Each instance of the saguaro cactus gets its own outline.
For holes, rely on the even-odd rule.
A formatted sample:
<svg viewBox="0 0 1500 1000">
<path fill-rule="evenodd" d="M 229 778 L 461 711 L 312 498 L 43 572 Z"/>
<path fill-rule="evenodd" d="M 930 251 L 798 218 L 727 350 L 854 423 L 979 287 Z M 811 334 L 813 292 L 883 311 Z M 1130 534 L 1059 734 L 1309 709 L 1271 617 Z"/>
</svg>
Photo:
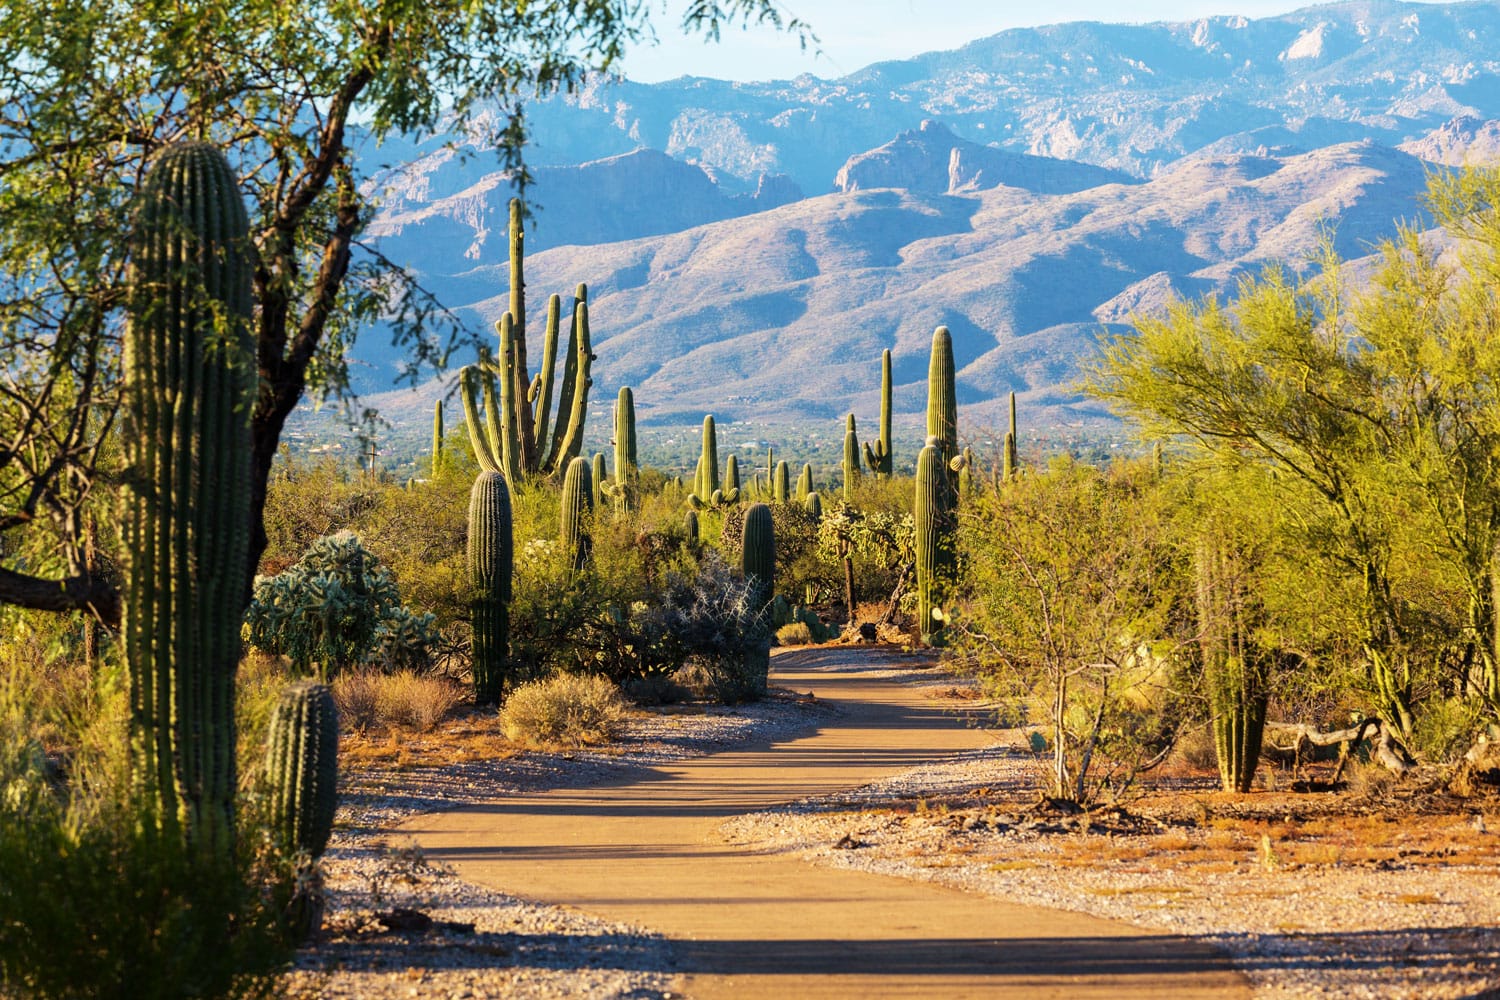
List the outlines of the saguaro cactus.
<svg viewBox="0 0 1500 1000">
<path fill-rule="evenodd" d="M 1195 553 L 1200 646 L 1212 717 L 1212 727 L 1222 786 L 1225 791 L 1249 792 L 1260 753 L 1269 697 L 1269 656 L 1260 648 L 1254 635 L 1253 606 L 1245 587 L 1246 561 L 1223 537 L 1201 538 Z"/>
<path fill-rule="evenodd" d="M 606 460 L 603 452 L 597 452 L 592 456 L 591 467 L 592 497 L 595 511 L 601 509 L 606 495 L 619 499 L 619 495 L 616 491 L 615 485 L 608 481 L 607 476 Z"/>
<path fill-rule="evenodd" d="M 128 673 L 132 747 L 136 781 L 158 830 L 182 837 L 203 857 L 226 857 L 234 842 L 235 752 L 234 680 L 240 653 L 240 626 L 249 546 L 250 420 L 257 383 L 251 331 L 251 265 L 247 255 L 248 223 L 234 173 L 220 153 L 207 144 L 185 142 L 160 153 L 143 181 L 130 242 L 124 361 L 124 447 L 128 471 L 124 479 L 122 516 L 126 563 L 122 638 Z"/>
<path fill-rule="evenodd" d="M 614 411 L 614 443 L 615 477 L 612 483 L 605 482 L 600 464 L 596 463 L 594 478 L 596 491 L 613 499 L 619 512 L 627 512 L 633 505 L 638 466 L 637 461 L 636 431 L 632 389 L 623 385 L 618 393 Z"/>
<path fill-rule="evenodd" d="M 272 713 L 268 731 L 266 770 L 270 794 L 272 828 L 282 850 L 289 855 L 303 850 L 315 859 L 323 853 L 332 830 L 337 803 L 338 714 L 330 687 L 315 681 L 306 680 L 292 683 L 283 691 Z"/>
<path fill-rule="evenodd" d="M 496 326 L 501 341 L 498 358 L 461 369 L 460 390 L 471 443 L 477 462 L 487 471 L 510 471 L 512 477 L 524 473 L 552 474 L 581 452 L 593 355 L 589 331 L 586 284 L 577 285 L 562 382 L 558 392 L 556 420 L 550 413 L 561 306 L 559 297 L 553 296 L 549 302 L 542 372 L 533 380 L 528 377 L 526 366 L 524 283 L 520 273 L 518 230 L 513 224 L 512 291 L 511 308 Z M 478 404 L 482 392 L 485 412 L 481 421 Z M 513 223 L 518 203 L 512 203 Z"/>
<path fill-rule="evenodd" d="M 803 499 L 804 508 L 807 513 L 812 516 L 815 522 L 821 521 L 823 510 L 821 498 L 817 492 L 811 490 Z"/>
<path fill-rule="evenodd" d="M 432 474 L 435 478 L 440 471 L 443 458 L 443 448 L 445 431 L 443 413 L 443 402 L 441 398 L 435 402 L 433 428 L 432 465 Z"/>
<path fill-rule="evenodd" d="M 684 529 L 686 540 L 690 545 L 696 545 L 700 538 L 700 531 L 699 516 L 697 510 L 687 510 L 684 519 Z"/>
<path fill-rule="evenodd" d="M 742 569 L 745 579 L 754 583 L 757 605 L 762 608 L 769 604 L 774 592 L 775 547 L 773 514 L 769 506 L 762 503 L 751 504 L 746 512 L 742 542 Z"/>
<path fill-rule="evenodd" d="M 583 569 L 587 564 L 591 553 L 592 543 L 590 528 L 593 512 L 593 494 L 590 462 L 580 457 L 570 462 L 564 480 L 561 494 L 559 538 L 564 551 L 570 553 L 572 566 L 575 572 Z"/>
<path fill-rule="evenodd" d="M 694 491 L 689 497 L 689 503 L 697 508 L 716 507 L 737 502 L 740 496 L 738 484 L 721 486 L 719 475 L 716 428 L 712 415 L 706 415 L 703 422 L 702 443 Z M 738 479 L 737 459 L 734 472 Z"/>
<path fill-rule="evenodd" d="M 890 477 L 893 468 L 892 439 L 892 362 L 890 349 L 885 349 L 882 354 L 881 411 L 879 429 L 880 439 L 873 447 L 867 441 L 864 446 L 865 459 L 871 471 L 879 477 Z"/>
<path fill-rule="evenodd" d="M 953 352 L 951 336 L 946 326 L 939 326 L 934 332 L 930 353 L 926 431 L 928 439 L 936 438 L 943 464 L 946 469 L 957 453 L 957 411 Z"/>
<path fill-rule="evenodd" d="M 467 561 L 471 590 L 471 612 L 473 627 L 473 649 L 472 666 L 476 703 L 483 705 L 499 704 L 506 684 L 509 647 L 509 610 L 512 596 L 513 544 L 510 494 L 505 479 L 497 470 L 480 472 L 471 491 Z"/>
<path fill-rule="evenodd" d="M 950 534 L 951 492 L 939 446 L 929 437 L 929 443 L 919 452 L 914 503 L 914 516 L 919 629 L 922 641 L 930 645 L 939 644 L 941 635 L 941 607 L 938 601 L 939 588 L 948 569 L 952 551 Z"/>
<path fill-rule="evenodd" d="M 1016 396 L 1012 390 L 1009 394 L 1009 428 L 1004 440 L 1003 476 L 1006 481 L 1012 480 L 1018 471 Z"/>
<path fill-rule="evenodd" d="M 790 484 L 789 467 L 785 459 L 777 462 L 775 469 L 773 483 L 773 498 L 776 503 L 786 504 L 789 500 L 790 492 Z"/>
<path fill-rule="evenodd" d="M 844 496 L 846 500 L 852 500 L 860 478 L 860 453 L 854 413 L 850 413 L 847 417 L 843 451 Z"/>
<path fill-rule="evenodd" d="M 798 500 L 805 500 L 808 495 L 814 491 L 813 472 L 810 463 L 805 463 L 798 478 L 796 496 Z"/>
</svg>

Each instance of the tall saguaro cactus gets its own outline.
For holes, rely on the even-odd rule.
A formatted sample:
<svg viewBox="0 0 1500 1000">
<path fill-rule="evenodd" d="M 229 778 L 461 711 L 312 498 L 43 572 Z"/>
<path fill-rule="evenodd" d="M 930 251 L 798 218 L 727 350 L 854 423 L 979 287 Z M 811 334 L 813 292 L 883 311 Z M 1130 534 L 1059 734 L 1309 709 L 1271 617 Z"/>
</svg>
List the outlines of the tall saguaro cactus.
<svg viewBox="0 0 1500 1000">
<path fill-rule="evenodd" d="M 926 420 L 928 443 L 936 443 L 944 471 L 951 469 L 958 452 L 956 388 L 952 338 L 946 326 L 938 326 L 934 332 L 930 355 Z M 948 495 L 944 508 L 950 510 L 956 505 L 956 483 L 953 477 L 946 477 Z"/>
<path fill-rule="evenodd" d="M 712 415 L 706 415 L 703 424 L 701 449 L 693 492 L 688 499 L 691 505 L 698 508 L 716 507 L 737 502 L 741 494 L 737 481 L 738 475 L 737 461 L 733 470 L 736 480 L 734 484 L 727 483 L 721 484 L 718 460 L 716 426 Z"/>
<path fill-rule="evenodd" d="M 127 566 L 122 637 L 128 673 L 133 761 L 138 788 L 158 830 L 183 837 L 204 858 L 228 856 L 234 841 L 235 751 L 234 680 L 240 653 L 240 625 L 249 548 L 251 451 L 250 418 L 256 392 L 256 366 L 251 331 L 251 265 L 247 256 L 248 222 L 234 173 L 218 150 L 201 142 L 170 146 L 159 155 L 142 183 L 131 239 L 124 358 L 125 476 L 122 517 Z"/>
<path fill-rule="evenodd" d="M 796 493 L 797 500 L 805 500 L 809 494 L 814 491 L 813 474 L 811 463 L 804 463 L 797 482 Z"/>
<path fill-rule="evenodd" d="M 473 629 L 472 668 L 476 703 L 483 705 L 498 704 L 505 689 L 509 651 L 509 611 L 512 598 L 513 544 L 510 492 L 505 479 L 497 470 L 484 470 L 476 479 L 470 496 L 467 564 L 471 593 L 471 613 Z"/>
<path fill-rule="evenodd" d="M 432 474 L 435 478 L 440 471 L 443 459 L 443 449 L 445 433 L 442 398 L 435 401 L 433 428 L 432 464 Z"/>
<path fill-rule="evenodd" d="M 501 340 L 498 359 L 462 369 L 461 384 L 466 420 L 475 457 L 483 469 L 505 472 L 513 481 L 517 475 L 535 473 L 552 476 L 581 452 L 593 355 L 588 323 L 587 288 L 582 284 L 577 286 L 555 417 L 551 410 L 561 316 L 561 299 L 556 295 L 549 297 L 541 369 L 535 379 L 530 375 L 526 328 L 523 210 L 518 199 L 510 204 L 510 307 L 496 328 Z M 482 423 L 478 411 L 478 396 L 483 391 L 486 412 Z"/>
<path fill-rule="evenodd" d="M 1007 481 L 1012 480 L 1019 470 L 1018 456 L 1016 395 L 1013 390 L 1009 395 L 1009 428 L 1004 439 L 1003 478 Z"/>
<path fill-rule="evenodd" d="M 888 478 L 892 473 L 893 468 L 892 417 L 892 359 L 890 349 L 885 349 L 882 355 L 881 409 L 878 441 L 873 447 L 867 441 L 864 445 L 864 453 L 866 461 L 872 473 L 881 478 Z"/>
<path fill-rule="evenodd" d="M 637 446 L 633 394 L 630 387 L 622 386 L 618 393 L 614 411 L 614 445 L 615 477 L 612 484 L 603 479 L 602 468 L 595 466 L 595 488 L 597 492 L 611 497 L 621 513 L 628 511 L 634 503 L 633 494 L 637 477 Z"/>
<path fill-rule="evenodd" d="M 784 504 L 789 502 L 790 488 L 790 477 L 788 463 L 784 460 L 779 460 L 775 467 L 772 493 L 774 502 Z"/>
<path fill-rule="evenodd" d="M 1200 649 L 1212 716 L 1212 729 L 1222 786 L 1225 791 L 1249 792 L 1257 765 L 1269 700 L 1269 658 L 1255 637 L 1254 606 L 1246 590 L 1247 559 L 1224 538 L 1209 535 L 1200 540 L 1195 553 Z"/>
</svg>

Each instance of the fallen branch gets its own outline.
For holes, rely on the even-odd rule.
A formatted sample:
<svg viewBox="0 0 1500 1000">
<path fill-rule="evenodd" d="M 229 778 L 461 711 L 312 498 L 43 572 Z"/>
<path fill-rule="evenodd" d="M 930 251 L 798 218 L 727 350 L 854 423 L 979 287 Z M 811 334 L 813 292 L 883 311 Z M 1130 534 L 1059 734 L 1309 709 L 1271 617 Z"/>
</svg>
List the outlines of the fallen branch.
<svg viewBox="0 0 1500 1000">
<path fill-rule="evenodd" d="M 1308 725 L 1266 722 L 1264 742 L 1266 748 L 1294 756 L 1294 773 L 1300 772 L 1305 752 L 1313 747 L 1340 746 L 1339 761 L 1332 781 L 1339 781 L 1352 749 L 1366 738 L 1367 733 L 1375 737 L 1373 759 L 1385 769 L 1398 776 L 1406 774 L 1414 765 L 1404 752 L 1387 727 L 1378 718 L 1370 717 L 1349 728 L 1326 733 Z"/>
</svg>

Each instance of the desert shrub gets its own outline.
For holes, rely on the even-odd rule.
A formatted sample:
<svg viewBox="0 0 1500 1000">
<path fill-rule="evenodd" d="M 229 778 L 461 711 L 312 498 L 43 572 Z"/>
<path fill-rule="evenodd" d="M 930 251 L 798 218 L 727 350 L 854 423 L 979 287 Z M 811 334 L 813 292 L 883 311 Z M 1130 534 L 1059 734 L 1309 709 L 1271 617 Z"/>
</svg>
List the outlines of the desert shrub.
<svg viewBox="0 0 1500 1000">
<path fill-rule="evenodd" d="M 339 675 L 331 685 L 341 727 L 361 733 L 379 722 L 379 675 L 369 671 L 352 671 Z"/>
<path fill-rule="evenodd" d="M 617 734 L 626 717 L 626 706 L 617 686 L 606 678 L 582 674 L 559 673 L 547 678 L 521 685 L 507 697 L 500 714 L 503 731 L 512 740 L 537 747 L 584 746 L 608 742 Z"/>
<path fill-rule="evenodd" d="M 815 641 L 807 624 L 800 621 L 781 626 L 775 633 L 777 644 L 783 646 L 810 645 Z"/>
<path fill-rule="evenodd" d="M 317 539 L 297 563 L 274 577 L 257 577 L 251 604 L 245 614 L 245 638 L 262 651 L 288 656 L 299 673 L 315 672 L 325 681 L 341 671 L 376 656 L 386 659 L 418 659 L 436 638 L 431 614 L 417 615 L 402 607 L 394 579 L 355 534 L 343 531 Z"/>
<path fill-rule="evenodd" d="M 708 553 L 695 576 L 672 575 L 658 604 L 644 614 L 662 646 L 661 660 L 683 663 L 686 678 L 716 700 L 733 703 L 763 696 L 766 685 L 764 652 L 770 640 L 769 609 L 755 603 L 754 590 L 715 553 Z"/>
</svg>

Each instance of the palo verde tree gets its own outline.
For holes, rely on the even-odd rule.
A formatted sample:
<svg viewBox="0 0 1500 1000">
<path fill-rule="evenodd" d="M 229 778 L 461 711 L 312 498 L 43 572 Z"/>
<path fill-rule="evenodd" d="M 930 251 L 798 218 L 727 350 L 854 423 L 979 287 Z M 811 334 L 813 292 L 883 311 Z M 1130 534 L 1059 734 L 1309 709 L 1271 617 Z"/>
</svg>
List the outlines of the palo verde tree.
<svg viewBox="0 0 1500 1000">
<path fill-rule="evenodd" d="M 638 0 L 572 0 L 543 4 L 313 0 L 296 6 L 259 0 L 204 0 L 187 5 L 153 0 L 62 0 L 42 6 L 8 0 L 0 4 L 0 358 L 0 603 L 50 610 L 90 609 L 110 624 L 119 618 L 118 589 L 89 550 L 88 514 L 119 405 L 125 233 L 132 202 L 153 152 L 184 137 L 223 147 L 249 212 L 258 390 L 252 413 L 251 567 L 266 544 L 261 521 L 269 473 L 285 420 L 308 391 L 349 401 L 343 358 L 362 323 L 390 318 L 413 366 L 440 360 L 457 327 L 427 295 L 359 240 L 371 212 L 354 154 L 355 143 L 451 128 L 494 146 L 524 191 L 525 99 L 576 86 L 589 72 L 608 72 L 631 43 L 652 38 L 652 9 Z M 811 37 L 772 0 L 690 0 L 682 28 L 715 38 L 726 23 L 767 23 Z"/>
<path fill-rule="evenodd" d="M 1093 372 L 1092 391 L 1141 423 L 1146 435 L 1173 435 L 1220 456 L 1263 463 L 1278 473 L 1261 503 L 1285 503 L 1292 494 L 1314 500 L 1304 513 L 1306 547 L 1358 586 L 1360 619 L 1358 627 L 1366 693 L 1378 717 L 1409 744 L 1423 700 L 1455 692 L 1500 718 L 1500 668 L 1496 654 L 1496 547 L 1500 534 L 1500 171 L 1489 169 L 1434 179 L 1428 205 L 1456 245 L 1451 260 L 1412 230 L 1385 245 L 1369 278 L 1356 288 L 1345 284 L 1342 263 L 1328 253 L 1315 273 L 1301 278 L 1276 269 L 1242 283 L 1233 303 L 1179 304 L 1163 318 L 1144 320 L 1109 347 Z"/>
</svg>

